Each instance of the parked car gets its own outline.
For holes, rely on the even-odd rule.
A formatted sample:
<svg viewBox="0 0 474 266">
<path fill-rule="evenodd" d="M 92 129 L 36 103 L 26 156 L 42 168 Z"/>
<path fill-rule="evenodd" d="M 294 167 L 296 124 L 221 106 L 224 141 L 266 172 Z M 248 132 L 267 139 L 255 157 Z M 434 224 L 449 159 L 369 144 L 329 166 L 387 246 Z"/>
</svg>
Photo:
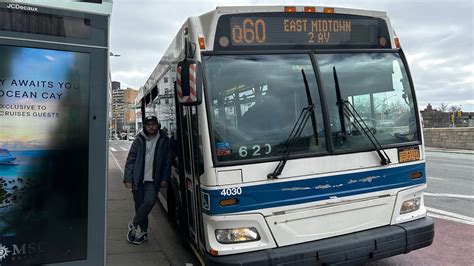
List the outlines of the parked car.
<svg viewBox="0 0 474 266">
<path fill-rule="evenodd" d="M 362 120 L 363 124 L 367 125 L 368 129 L 374 134 L 376 134 L 377 131 L 376 128 L 378 124 L 378 122 L 376 119 L 364 117 L 361 117 L 363 121 Z M 351 118 L 351 124 L 349 125 L 350 133 L 351 131 L 353 135 L 360 135 L 361 133 L 359 129 L 359 127 L 355 120 L 352 120 Z"/>
</svg>

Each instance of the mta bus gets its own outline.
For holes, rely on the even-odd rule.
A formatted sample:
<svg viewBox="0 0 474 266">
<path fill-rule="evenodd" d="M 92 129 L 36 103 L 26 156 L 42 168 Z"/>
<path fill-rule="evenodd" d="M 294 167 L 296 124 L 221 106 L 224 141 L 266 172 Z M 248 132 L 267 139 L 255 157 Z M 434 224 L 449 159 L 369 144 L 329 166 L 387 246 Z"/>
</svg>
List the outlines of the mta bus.
<svg viewBox="0 0 474 266">
<path fill-rule="evenodd" d="M 0 1 L 0 148 L 4 162 L 0 163 L 0 265 L 39 265 L 60 263 L 64 265 L 103 265 L 105 261 L 105 236 L 107 157 L 107 125 L 109 73 L 109 26 L 113 0 L 86 0 L 80 1 L 44 0 Z"/>
<path fill-rule="evenodd" d="M 405 253 L 431 245 L 434 237 L 433 220 L 427 216 L 423 195 L 426 185 L 425 157 L 421 127 L 414 86 L 403 50 L 385 12 L 314 6 L 242 6 L 238 7 L 221 7 L 199 16 L 188 18 L 142 88 L 138 103 L 143 114 L 155 114 L 172 139 L 174 154 L 171 185 L 158 195 L 171 220 L 176 223 L 181 237 L 192 245 L 208 265 L 300 265 L 357 264 Z"/>
</svg>

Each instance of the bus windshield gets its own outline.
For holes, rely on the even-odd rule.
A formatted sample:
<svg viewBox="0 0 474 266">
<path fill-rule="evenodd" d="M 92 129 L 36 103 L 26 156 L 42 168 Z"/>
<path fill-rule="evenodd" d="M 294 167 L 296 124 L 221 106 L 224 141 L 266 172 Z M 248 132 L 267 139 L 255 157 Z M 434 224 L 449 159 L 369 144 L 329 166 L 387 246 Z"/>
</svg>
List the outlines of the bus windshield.
<svg viewBox="0 0 474 266">
<path fill-rule="evenodd" d="M 398 54 L 394 53 L 338 53 L 334 54 L 315 54 L 318 63 L 325 95 L 327 103 L 333 142 L 335 150 L 345 150 L 368 149 L 373 147 L 366 135 L 364 135 L 361 128 L 359 128 L 355 117 L 345 114 L 343 120 L 339 116 L 333 71 L 334 67 L 337 71 L 338 78 L 341 94 L 341 98 L 353 105 L 355 109 L 369 129 L 383 146 L 407 142 L 418 141 L 418 133 L 413 95 L 404 65 Z M 345 127 L 341 127 L 341 121 L 344 121 Z M 341 128 L 345 128 L 345 132 L 341 132 Z"/>
<path fill-rule="evenodd" d="M 305 70 L 315 106 L 318 140 L 317 144 L 311 124 L 307 123 L 301 135 L 292 149 L 292 156 L 305 156 L 327 153 L 325 130 L 331 131 L 333 150 L 343 152 L 375 149 L 369 139 L 358 126 L 356 119 L 347 114 L 340 120 L 333 74 L 333 68 L 337 69 L 342 99 L 351 103 L 357 111 L 364 122 L 383 146 L 398 145 L 419 140 L 413 96 L 404 65 L 397 53 L 315 53 L 315 57 L 321 77 L 322 90 L 325 95 L 330 128 L 324 127 L 320 96 L 313 66 L 309 54 L 239 55 L 213 55 L 204 57 L 209 111 L 214 152 L 218 162 L 265 159 L 270 160 L 279 159 L 285 151 L 287 139 L 302 110 L 308 103 L 301 71 Z M 346 132 L 340 132 L 343 127 Z"/>
<path fill-rule="evenodd" d="M 222 162 L 243 160 L 279 158 L 284 154 L 286 147 L 286 141 L 302 110 L 308 103 L 305 87 L 301 70 L 305 70 L 313 99 L 315 109 L 318 132 L 318 144 L 315 138 L 311 123 L 307 123 L 301 135 L 292 148 L 293 154 L 319 153 L 326 151 L 321 105 L 316 81 L 309 54 L 283 55 L 232 55 L 210 56 L 204 58 L 208 93 L 210 97 L 210 113 L 214 145 L 217 161 Z"/>
</svg>

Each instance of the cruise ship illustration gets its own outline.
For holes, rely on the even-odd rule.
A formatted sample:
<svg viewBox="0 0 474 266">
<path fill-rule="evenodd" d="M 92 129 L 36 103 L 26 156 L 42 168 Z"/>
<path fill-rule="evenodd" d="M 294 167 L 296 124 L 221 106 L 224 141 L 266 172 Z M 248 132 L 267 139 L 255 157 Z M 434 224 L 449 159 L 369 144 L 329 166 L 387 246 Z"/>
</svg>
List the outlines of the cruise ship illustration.
<svg viewBox="0 0 474 266">
<path fill-rule="evenodd" d="M 0 148 L 0 164 L 4 164 L 10 165 L 15 163 L 12 162 L 18 158 L 16 157 L 15 157 L 11 154 L 9 150 Z"/>
</svg>

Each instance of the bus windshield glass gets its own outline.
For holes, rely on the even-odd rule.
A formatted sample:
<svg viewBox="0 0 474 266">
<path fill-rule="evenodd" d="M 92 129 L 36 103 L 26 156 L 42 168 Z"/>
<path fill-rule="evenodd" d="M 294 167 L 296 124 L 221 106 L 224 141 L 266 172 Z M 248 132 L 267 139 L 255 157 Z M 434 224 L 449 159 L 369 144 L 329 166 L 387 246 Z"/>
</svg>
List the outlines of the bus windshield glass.
<svg viewBox="0 0 474 266">
<path fill-rule="evenodd" d="M 336 68 L 342 101 L 348 101 L 355 109 L 369 129 L 383 146 L 418 141 L 419 137 L 414 106 L 414 99 L 405 67 L 399 55 L 395 53 L 337 53 L 335 54 L 315 54 L 320 70 L 322 84 L 327 102 L 333 142 L 335 150 L 345 150 L 368 149 L 373 146 L 357 124 L 357 119 L 346 112 L 342 120 L 339 115 L 333 70 Z M 340 127 L 343 120 L 345 127 Z M 341 132 L 341 128 L 344 128 L 345 132 Z"/>
<path fill-rule="evenodd" d="M 206 72 L 207 91 L 210 96 L 209 102 L 213 145 L 216 157 L 218 162 L 223 162 L 247 160 L 272 160 L 279 159 L 284 153 L 286 149 L 286 142 L 303 108 L 309 105 L 301 70 L 305 70 L 314 104 L 318 131 L 316 137 L 310 122 L 306 123 L 303 131 L 292 147 L 292 156 L 321 153 L 326 151 L 321 104 L 313 68 L 309 54 L 284 55 L 220 55 L 204 57 Z"/>
<path fill-rule="evenodd" d="M 225 162 L 247 160 L 277 160 L 286 152 L 287 139 L 302 110 L 308 103 L 301 71 L 305 70 L 315 106 L 318 144 L 310 123 L 306 124 L 302 134 L 292 148 L 292 156 L 308 156 L 327 152 L 325 130 L 330 131 L 335 152 L 347 152 L 375 149 L 360 126 L 361 122 L 371 131 L 383 147 L 398 146 L 419 141 L 419 131 L 417 126 L 414 99 L 405 67 L 398 53 L 384 53 L 318 53 L 314 55 L 318 64 L 322 86 L 327 104 L 329 128 L 324 127 L 320 97 L 310 56 L 306 54 L 282 55 L 214 55 L 204 57 L 210 120 L 214 151 L 218 162 Z M 361 118 L 352 116 L 346 111 L 341 119 L 339 115 L 333 69 L 337 72 L 342 100 L 352 104 Z"/>
</svg>

